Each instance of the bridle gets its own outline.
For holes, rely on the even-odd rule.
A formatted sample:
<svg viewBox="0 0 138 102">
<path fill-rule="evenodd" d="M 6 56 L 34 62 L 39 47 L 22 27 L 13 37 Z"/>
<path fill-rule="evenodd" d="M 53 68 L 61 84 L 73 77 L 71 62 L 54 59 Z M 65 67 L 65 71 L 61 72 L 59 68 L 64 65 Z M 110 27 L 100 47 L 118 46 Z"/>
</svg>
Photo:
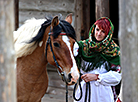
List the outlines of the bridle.
<svg viewBox="0 0 138 102">
<path fill-rule="evenodd" d="M 55 62 L 58 69 L 59 70 L 57 70 L 63 81 L 65 81 L 67 85 L 67 81 L 66 81 L 64 72 L 61 67 L 58 63 L 54 54 L 52 47 L 50 35 L 54 34 L 51 32 L 47 34 L 49 35 L 48 38 L 48 39 L 46 43 L 45 56 L 47 60 L 47 51 L 48 45 L 50 45 L 50 49 L 53 55 L 54 62 Z M 66 33 L 62 32 L 61 31 L 60 35 L 66 35 Z"/>
<path fill-rule="evenodd" d="M 52 32 L 48 33 L 48 36 L 49 34 L 48 39 L 46 43 L 45 56 L 47 60 L 47 51 L 48 45 L 50 45 L 50 49 L 53 55 L 54 62 L 55 62 L 58 69 L 58 71 L 57 69 L 58 73 L 62 79 L 64 82 L 65 80 L 66 86 L 66 102 L 68 102 L 68 84 L 66 80 L 64 72 L 58 63 L 54 54 L 52 47 L 50 35 L 54 34 Z M 61 32 L 60 35 L 66 35 L 66 33 L 65 32 Z"/>
</svg>

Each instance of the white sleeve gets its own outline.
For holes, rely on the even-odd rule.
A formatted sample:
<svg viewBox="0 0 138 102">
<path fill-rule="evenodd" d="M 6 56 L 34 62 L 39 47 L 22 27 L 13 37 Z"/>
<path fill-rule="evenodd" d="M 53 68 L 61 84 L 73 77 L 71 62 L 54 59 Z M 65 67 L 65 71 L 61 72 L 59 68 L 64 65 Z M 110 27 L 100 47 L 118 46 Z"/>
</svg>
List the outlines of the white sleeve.
<svg viewBox="0 0 138 102">
<path fill-rule="evenodd" d="M 100 84 L 107 85 L 114 86 L 118 85 L 121 80 L 121 73 L 120 73 L 113 71 L 109 71 L 109 72 L 101 74 L 99 74 L 98 78 L 100 78 L 96 81 Z"/>
<path fill-rule="evenodd" d="M 73 53 L 75 57 L 78 55 L 79 44 L 78 46 L 77 42 L 75 42 L 73 48 Z"/>
</svg>

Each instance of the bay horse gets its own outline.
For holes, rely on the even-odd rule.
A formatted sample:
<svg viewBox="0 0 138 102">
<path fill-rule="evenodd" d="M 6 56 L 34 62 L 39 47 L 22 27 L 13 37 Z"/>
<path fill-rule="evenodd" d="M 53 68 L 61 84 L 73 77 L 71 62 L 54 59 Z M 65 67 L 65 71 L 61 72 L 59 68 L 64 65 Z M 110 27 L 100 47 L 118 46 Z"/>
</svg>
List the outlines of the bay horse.
<svg viewBox="0 0 138 102">
<path fill-rule="evenodd" d="M 72 16 L 70 13 L 66 18 L 65 20 L 60 20 L 58 16 L 52 17 L 54 18 L 42 19 L 35 19 L 35 18 L 28 20 L 16 31 L 14 31 L 14 44 L 17 60 L 16 58 L 17 82 L 17 102 L 41 102 L 41 98 L 43 97 L 46 92 L 48 85 L 48 76 L 46 66 L 49 63 L 57 68 L 63 80 L 64 81 L 65 81 L 67 85 L 71 85 L 77 82 L 77 81 L 79 77 L 79 71 L 76 64 L 73 54 L 73 46 L 76 41 L 75 38 L 75 31 L 73 27 L 71 26 L 72 20 Z"/>
</svg>

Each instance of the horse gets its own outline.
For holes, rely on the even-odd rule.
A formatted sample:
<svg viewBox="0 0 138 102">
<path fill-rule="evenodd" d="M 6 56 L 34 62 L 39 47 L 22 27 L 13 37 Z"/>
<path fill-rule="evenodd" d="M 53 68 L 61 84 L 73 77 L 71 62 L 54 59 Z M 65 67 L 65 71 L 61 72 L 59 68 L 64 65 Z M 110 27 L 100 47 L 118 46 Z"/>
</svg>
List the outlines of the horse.
<svg viewBox="0 0 138 102">
<path fill-rule="evenodd" d="M 14 45 L 16 53 L 16 74 L 17 82 L 16 80 L 17 88 L 17 102 L 41 102 L 41 98 L 43 97 L 46 92 L 48 85 L 48 76 L 46 66 L 48 63 L 56 67 L 60 75 L 64 82 L 68 85 L 72 85 L 76 83 L 79 78 L 79 72 L 73 53 L 73 47 L 76 42 L 75 36 L 76 37 L 74 28 L 71 26 L 72 20 L 72 14 L 70 14 L 63 20 L 59 19 L 59 16 L 51 17 L 44 19 L 37 19 L 33 18 L 26 21 L 22 26 L 17 29 L 17 31 L 14 31 Z"/>
</svg>

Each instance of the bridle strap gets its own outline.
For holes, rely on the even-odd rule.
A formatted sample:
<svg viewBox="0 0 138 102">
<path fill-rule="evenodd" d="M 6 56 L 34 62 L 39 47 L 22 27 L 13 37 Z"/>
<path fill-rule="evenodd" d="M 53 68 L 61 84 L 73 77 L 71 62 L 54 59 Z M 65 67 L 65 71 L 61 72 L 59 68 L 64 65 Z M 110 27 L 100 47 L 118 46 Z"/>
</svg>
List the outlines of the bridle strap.
<svg viewBox="0 0 138 102">
<path fill-rule="evenodd" d="M 48 37 L 48 39 L 46 43 L 45 53 L 45 57 L 47 60 L 47 51 L 48 45 L 50 42 L 50 37 Z"/>
<path fill-rule="evenodd" d="M 49 45 L 50 43 L 50 48 L 53 55 L 54 62 L 55 62 L 57 67 L 62 71 L 62 70 L 58 63 L 56 59 L 52 48 L 50 36 L 49 37 L 50 41 Z"/>
<path fill-rule="evenodd" d="M 47 42 L 46 43 L 46 47 L 45 52 L 46 50 L 45 54 L 46 60 L 47 58 L 47 51 L 48 45 L 49 43 L 51 47 L 52 47 L 50 43 L 51 43 L 50 35 L 54 34 L 51 32 L 47 34 L 49 35 Z M 66 35 L 66 33 L 62 32 L 61 31 L 60 35 Z M 52 52 L 53 54 L 53 49 Z"/>
<path fill-rule="evenodd" d="M 57 68 L 61 69 L 60 70 L 60 71 L 58 69 L 58 73 L 63 76 L 65 76 L 62 74 L 64 74 L 61 67 L 59 65 L 55 57 L 52 47 L 50 36 L 50 33 L 46 44 L 45 54 L 46 60 L 47 58 L 47 51 L 48 45 L 50 45 L 50 49 L 53 55 L 54 62 L 56 63 Z M 59 72 L 61 71 L 61 73 Z"/>
<path fill-rule="evenodd" d="M 61 67 L 59 65 L 57 61 L 52 48 L 51 39 L 50 39 L 50 36 L 52 33 L 49 33 L 49 36 L 47 42 L 46 42 L 45 56 L 47 60 L 47 49 L 49 44 L 50 45 L 50 48 L 53 55 L 54 62 L 56 63 L 56 66 L 58 67 L 58 69 L 60 69 L 60 71 L 59 70 L 57 70 L 63 81 L 64 80 L 66 84 L 66 102 L 68 102 L 68 84 L 67 81 L 66 81 L 64 73 Z M 60 35 L 66 35 L 66 33 L 60 33 Z M 61 72 L 60 72 L 61 71 Z"/>
<path fill-rule="evenodd" d="M 61 32 L 60 35 L 66 35 L 66 33 L 65 32 Z M 47 34 L 51 35 L 54 33 L 51 32 Z"/>
<path fill-rule="evenodd" d="M 52 44 L 51 44 L 51 39 L 50 36 L 52 33 L 49 33 L 49 36 L 46 44 L 46 49 L 45 49 L 45 56 L 47 60 L 47 49 L 49 44 L 50 45 L 50 49 L 53 55 L 54 62 L 56 63 L 57 68 L 59 69 L 57 70 L 63 81 L 64 80 L 66 83 L 67 84 L 67 82 L 63 72 L 64 73 L 62 69 L 58 63 L 54 54 L 54 52 L 53 53 Z M 60 35 L 65 35 L 65 33 L 60 33 Z M 60 70 L 60 71 L 59 71 Z"/>
</svg>

